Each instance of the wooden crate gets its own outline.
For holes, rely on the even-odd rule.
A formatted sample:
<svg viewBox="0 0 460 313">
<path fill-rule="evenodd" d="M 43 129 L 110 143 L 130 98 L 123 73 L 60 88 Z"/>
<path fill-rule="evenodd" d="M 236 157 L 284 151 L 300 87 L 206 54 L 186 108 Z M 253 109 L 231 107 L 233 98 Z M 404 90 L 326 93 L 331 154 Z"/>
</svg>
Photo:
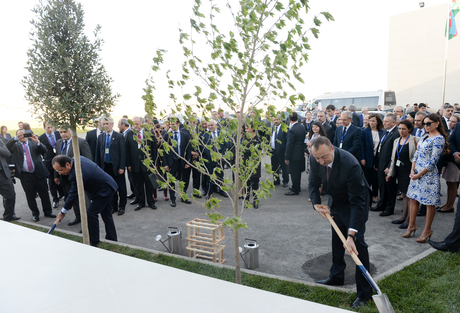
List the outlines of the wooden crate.
<svg viewBox="0 0 460 313">
<path fill-rule="evenodd" d="M 186 248 L 188 251 L 188 256 L 194 258 L 202 258 L 211 260 L 222 264 L 226 261 L 223 256 L 225 245 L 222 245 L 222 241 L 226 238 L 223 232 L 223 226 L 221 222 L 215 224 L 208 220 L 207 220 L 197 218 L 185 224 L 187 227 L 187 238 L 188 244 Z"/>
</svg>

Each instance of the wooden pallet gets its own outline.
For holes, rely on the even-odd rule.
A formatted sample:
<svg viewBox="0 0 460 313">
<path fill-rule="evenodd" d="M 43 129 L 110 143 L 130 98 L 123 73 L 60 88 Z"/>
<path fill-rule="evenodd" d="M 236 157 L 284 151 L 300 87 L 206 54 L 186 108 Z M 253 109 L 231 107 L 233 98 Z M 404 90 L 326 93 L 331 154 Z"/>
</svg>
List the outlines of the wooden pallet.
<svg viewBox="0 0 460 313">
<path fill-rule="evenodd" d="M 208 220 L 200 219 L 197 218 L 185 224 L 187 227 L 187 238 L 188 244 L 186 248 L 188 251 L 188 256 L 194 258 L 202 258 L 211 260 L 222 264 L 226 261 L 223 256 L 225 245 L 222 245 L 222 241 L 226 238 L 223 232 L 223 226 L 221 222 L 215 224 Z"/>
</svg>

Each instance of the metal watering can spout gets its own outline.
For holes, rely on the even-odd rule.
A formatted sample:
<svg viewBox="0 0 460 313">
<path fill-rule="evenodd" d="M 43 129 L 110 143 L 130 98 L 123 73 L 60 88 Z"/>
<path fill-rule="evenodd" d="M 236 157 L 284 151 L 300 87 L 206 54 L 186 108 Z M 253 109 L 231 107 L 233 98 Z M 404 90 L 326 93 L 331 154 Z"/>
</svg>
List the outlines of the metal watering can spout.
<svg viewBox="0 0 460 313">
<path fill-rule="evenodd" d="M 165 248 L 166 248 L 169 253 L 172 253 L 172 251 L 170 251 L 170 250 L 164 243 L 168 241 L 169 240 L 171 239 L 169 238 L 163 241 L 160 239 L 162 239 L 162 235 L 157 235 L 155 238 L 155 240 L 161 242 Z"/>
<path fill-rule="evenodd" d="M 246 260 L 245 262 L 244 255 L 250 250 L 246 250 L 244 253 L 242 247 L 239 247 L 239 252 L 240 256 L 244 263 L 246 268 L 248 268 L 248 265 L 246 264 Z"/>
</svg>

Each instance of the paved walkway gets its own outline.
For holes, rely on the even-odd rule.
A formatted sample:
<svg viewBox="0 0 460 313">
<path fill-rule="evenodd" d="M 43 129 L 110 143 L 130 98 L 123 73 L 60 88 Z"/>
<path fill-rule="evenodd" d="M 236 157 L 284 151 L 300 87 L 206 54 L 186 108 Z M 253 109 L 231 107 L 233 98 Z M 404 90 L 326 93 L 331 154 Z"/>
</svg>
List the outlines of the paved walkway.
<svg viewBox="0 0 460 313">
<path fill-rule="evenodd" d="M 328 222 L 313 210 L 311 203 L 307 202 L 308 192 L 306 191 L 308 174 L 302 173 L 302 190 L 300 196 L 285 196 L 286 189 L 278 185 L 271 198 L 261 200 L 260 208 L 248 210 L 242 215 L 249 228 L 240 231 L 239 245 L 243 246 L 245 237 L 257 240 L 260 246 L 259 257 L 260 266 L 256 271 L 309 282 L 327 277 L 331 262 L 331 228 Z M 119 241 L 125 243 L 166 252 L 165 248 L 154 238 L 160 233 L 165 239 L 169 226 L 179 227 L 183 234 L 183 255 L 187 255 L 186 244 L 187 228 L 184 224 L 196 218 L 205 218 L 206 211 L 201 203 L 185 204 L 177 201 L 177 208 L 170 207 L 169 203 L 163 200 L 162 192 L 159 192 L 158 209 L 153 211 L 148 206 L 135 213 L 133 205 L 128 205 L 123 216 L 114 215 Z M 369 248 L 372 275 L 376 277 L 389 272 L 399 265 L 433 249 L 427 244 L 418 244 L 415 240 L 423 230 L 426 217 L 417 217 L 418 230 L 415 237 L 406 240 L 401 236 L 405 232 L 390 222 L 401 216 L 402 201 L 397 201 L 396 214 L 388 217 L 380 217 L 377 212 L 371 212 L 367 223 L 366 238 Z M 454 213 L 437 214 L 432 227 L 434 231 L 432 240 L 441 241 L 451 231 L 454 220 Z M 32 222 L 32 215 L 27 206 L 25 197 L 19 181 L 15 186 L 17 195 L 16 215 L 22 217 L 21 221 Z M 226 265 L 234 265 L 233 248 L 233 234 L 226 228 L 225 253 Z M 350 288 L 354 288 L 354 268 L 352 259 L 347 257 L 346 285 Z M 70 212 L 57 228 L 79 233 L 80 225 L 70 227 L 66 224 L 74 218 L 74 213 Z M 230 200 L 217 195 L 221 202 L 221 212 L 225 216 L 232 216 L 232 209 Z M 38 224 L 49 228 L 54 220 L 41 215 Z M 442 203 L 446 201 L 446 183 L 442 180 Z M 101 219 L 101 239 L 106 233 Z M 62 199 L 59 209 L 64 205 Z M 267 176 L 263 169 L 262 176 Z"/>
</svg>

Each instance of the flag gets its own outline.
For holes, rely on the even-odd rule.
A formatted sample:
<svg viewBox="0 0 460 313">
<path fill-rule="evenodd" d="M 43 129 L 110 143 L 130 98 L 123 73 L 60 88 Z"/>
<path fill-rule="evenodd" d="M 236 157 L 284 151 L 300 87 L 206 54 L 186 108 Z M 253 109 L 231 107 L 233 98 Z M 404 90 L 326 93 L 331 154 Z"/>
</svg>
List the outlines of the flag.
<svg viewBox="0 0 460 313">
<path fill-rule="evenodd" d="M 457 0 L 452 0 L 450 7 L 448 19 L 448 38 L 449 40 L 457 36 L 457 28 L 456 24 L 455 17 L 460 10 Z M 446 34 L 447 32 L 447 24 L 446 26 Z"/>
</svg>

